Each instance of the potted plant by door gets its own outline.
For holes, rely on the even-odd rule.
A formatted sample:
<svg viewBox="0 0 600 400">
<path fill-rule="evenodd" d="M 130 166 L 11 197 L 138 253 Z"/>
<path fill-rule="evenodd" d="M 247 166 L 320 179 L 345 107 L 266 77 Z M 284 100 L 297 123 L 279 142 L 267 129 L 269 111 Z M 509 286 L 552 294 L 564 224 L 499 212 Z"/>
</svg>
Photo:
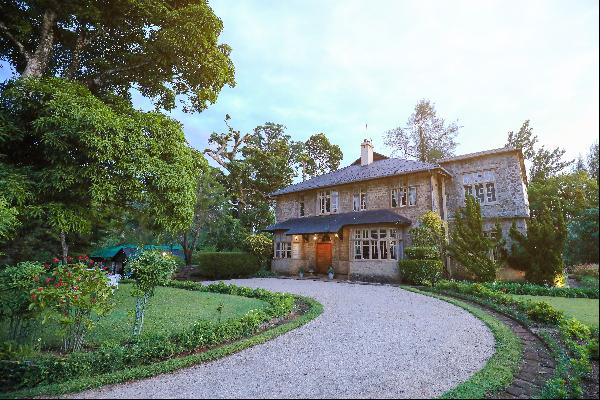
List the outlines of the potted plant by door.
<svg viewBox="0 0 600 400">
<path fill-rule="evenodd" d="M 328 269 L 328 276 L 329 280 L 332 280 L 334 277 L 334 272 L 335 272 L 332 266 L 331 265 Z"/>
<path fill-rule="evenodd" d="M 298 270 L 298 274 L 301 280 L 302 278 L 303 280 L 304 274 L 304 270 L 305 269 L 301 268 Z"/>
</svg>

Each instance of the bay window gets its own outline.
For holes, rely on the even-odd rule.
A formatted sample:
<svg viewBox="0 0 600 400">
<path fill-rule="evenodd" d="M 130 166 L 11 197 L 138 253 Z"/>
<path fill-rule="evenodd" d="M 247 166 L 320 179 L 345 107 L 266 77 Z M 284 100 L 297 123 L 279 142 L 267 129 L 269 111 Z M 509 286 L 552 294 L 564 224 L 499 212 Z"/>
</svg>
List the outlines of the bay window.
<svg viewBox="0 0 600 400">
<path fill-rule="evenodd" d="M 388 228 L 378 227 L 380 228 L 358 229 L 354 229 L 351 238 L 351 247 L 354 260 L 394 260 L 398 259 L 398 246 L 399 234 L 397 228 Z"/>
</svg>

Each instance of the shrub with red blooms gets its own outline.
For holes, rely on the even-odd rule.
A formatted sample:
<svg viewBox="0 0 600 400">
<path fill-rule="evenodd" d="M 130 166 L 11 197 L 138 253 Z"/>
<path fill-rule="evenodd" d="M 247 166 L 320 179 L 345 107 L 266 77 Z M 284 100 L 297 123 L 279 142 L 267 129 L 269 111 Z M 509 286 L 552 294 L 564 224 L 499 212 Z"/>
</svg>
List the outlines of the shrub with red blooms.
<svg viewBox="0 0 600 400">
<path fill-rule="evenodd" d="M 113 307 L 112 290 L 108 285 L 108 281 L 105 272 L 99 268 L 91 267 L 85 263 L 58 265 L 49 275 L 42 279 L 37 280 L 39 286 L 31 290 L 30 295 L 31 302 L 29 306 L 29 310 L 51 310 L 50 317 L 58 322 L 62 326 L 63 340 L 63 351 L 68 352 L 82 350 L 87 332 L 94 327 L 94 322 L 91 317 L 92 313 L 99 316 L 107 315 Z"/>
</svg>

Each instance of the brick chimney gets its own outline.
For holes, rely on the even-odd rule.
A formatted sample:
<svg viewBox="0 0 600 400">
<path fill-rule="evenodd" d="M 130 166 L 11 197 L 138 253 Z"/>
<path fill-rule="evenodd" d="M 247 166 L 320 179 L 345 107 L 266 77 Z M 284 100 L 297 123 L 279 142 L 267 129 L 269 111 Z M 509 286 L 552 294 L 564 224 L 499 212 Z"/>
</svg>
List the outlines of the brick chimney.
<svg viewBox="0 0 600 400">
<path fill-rule="evenodd" d="M 361 166 L 365 166 L 371 164 L 373 161 L 373 146 L 370 140 L 366 139 L 365 138 L 363 142 L 361 145 Z"/>
</svg>

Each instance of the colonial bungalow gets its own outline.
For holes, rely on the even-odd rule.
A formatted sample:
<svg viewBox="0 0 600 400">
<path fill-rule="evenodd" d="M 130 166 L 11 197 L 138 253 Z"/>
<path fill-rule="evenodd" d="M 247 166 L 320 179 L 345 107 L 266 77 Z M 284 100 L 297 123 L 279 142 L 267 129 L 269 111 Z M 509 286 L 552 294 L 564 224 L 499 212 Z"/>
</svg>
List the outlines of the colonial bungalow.
<svg viewBox="0 0 600 400">
<path fill-rule="evenodd" d="M 139 250 L 139 246 L 134 244 L 123 244 L 119 245 L 97 249 L 90 254 L 90 258 L 96 262 L 103 262 L 109 269 L 110 273 L 115 274 L 123 274 L 124 266 L 128 259 L 135 255 Z M 173 255 L 183 259 L 184 257 L 182 245 L 144 245 L 143 250 L 159 250 Z"/>
<path fill-rule="evenodd" d="M 387 157 L 373 151 L 372 143 L 365 139 L 361 146 L 361 157 L 347 167 L 295 184 L 271 193 L 276 203 L 276 223 L 264 229 L 274 234 L 274 256 L 271 269 L 278 273 L 294 275 L 300 270 L 326 273 L 330 266 L 340 275 L 346 275 L 352 279 L 377 280 L 398 280 L 397 260 L 404 257 L 404 248 L 411 243 L 410 229 L 426 211 L 435 211 L 451 229 L 455 210 L 464 204 L 466 194 L 472 195 L 480 201 L 486 231 L 491 233 L 496 222 L 500 223 L 504 237 L 508 240 L 508 233 L 513 221 L 520 231 L 525 231 L 529 213 L 524 162 L 521 151 L 513 148 L 503 148 L 442 159 L 433 163 Z"/>
</svg>

